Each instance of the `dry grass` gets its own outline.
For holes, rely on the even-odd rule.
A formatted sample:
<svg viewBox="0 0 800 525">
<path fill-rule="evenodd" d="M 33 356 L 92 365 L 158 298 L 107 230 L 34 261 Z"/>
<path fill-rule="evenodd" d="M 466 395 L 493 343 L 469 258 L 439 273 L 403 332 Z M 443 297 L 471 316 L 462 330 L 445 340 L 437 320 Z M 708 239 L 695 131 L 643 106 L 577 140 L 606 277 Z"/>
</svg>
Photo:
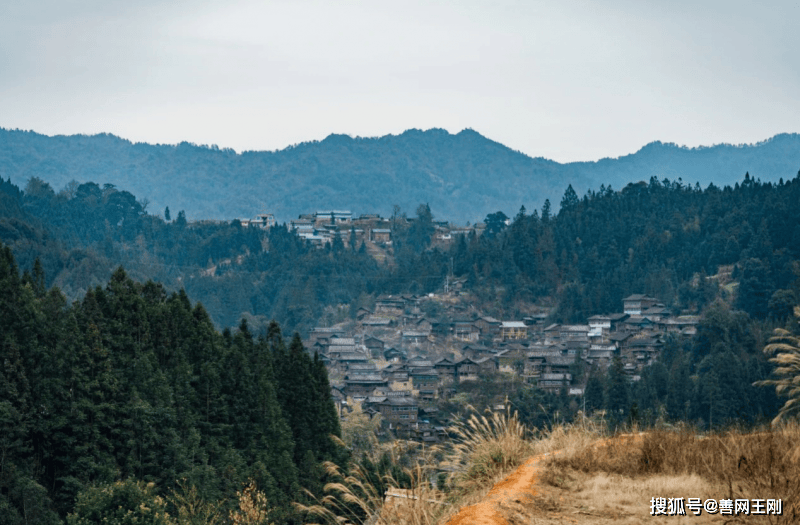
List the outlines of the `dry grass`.
<svg viewBox="0 0 800 525">
<path fill-rule="evenodd" d="M 751 523 L 800 523 L 800 425 L 786 425 L 778 429 L 750 433 L 732 432 L 704 435 L 689 430 L 636 432 L 609 437 L 602 422 L 556 427 L 534 441 L 516 416 L 495 413 L 487 416 L 474 415 L 450 431 L 458 438 L 448 449 L 435 451 L 454 472 L 450 478 L 448 495 L 434 490 L 430 483 L 433 471 L 424 465 L 433 457 L 423 458 L 404 472 L 412 478 L 411 489 L 389 488 L 390 496 L 379 494 L 367 481 L 367 476 L 354 467 L 347 474 L 329 464 L 330 473 L 342 481 L 326 486 L 326 496 L 316 505 L 302 508 L 326 524 L 360 523 L 366 525 L 432 525 L 445 522 L 460 509 L 483 500 L 493 485 L 531 456 L 543 454 L 537 487 L 531 499 L 511 498 L 502 513 L 508 523 L 718 523 L 736 521 Z M 784 515 L 763 517 L 710 515 L 656 518 L 649 515 L 651 497 L 698 497 L 704 499 L 782 499 Z M 387 480 L 392 487 L 399 487 L 395 481 Z"/>
<path fill-rule="evenodd" d="M 340 480 L 325 486 L 325 496 L 314 505 L 295 504 L 296 508 L 323 524 L 404 525 L 434 525 L 445 511 L 444 495 L 432 488 L 428 480 L 428 469 L 421 465 L 404 470 L 411 478 L 412 489 L 398 489 L 399 482 L 390 478 L 385 479 L 390 486 L 385 495 L 381 493 L 369 482 L 367 474 L 357 465 L 353 465 L 348 472 L 342 472 L 339 467 L 327 462 L 326 466 L 329 475 Z"/>
<path fill-rule="evenodd" d="M 586 443 L 586 436 L 580 436 L 580 429 L 555 429 L 553 439 L 565 446 L 548 460 L 541 479 L 549 485 L 585 495 L 592 508 L 605 508 L 610 505 L 626 508 L 625 501 L 629 500 L 649 512 L 650 497 L 689 497 L 765 499 L 770 498 L 783 500 L 783 516 L 771 517 L 777 523 L 800 523 L 800 457 L 798 453 L 800 426 L 788 425 L 779 429 L 752 433 L 729 432 L 721 434 L 702 435 L 691 431 L 652 431 L 640 434 L 619 435 Z M 755 516 L 738 516 L 742 521 L 755 522 Z"/>
<path fill-rule="evenodd" d="M 356 523 L 366 525 L 432 525 L 445 522 L 462 507 L 477 503 L 486 496 L 492 485 L 534 453 L 534 447 L 527 430 L 515 415 L 494 413 L 488 416 L 474 414 L 463 423 L 449 429 L 456 439 L 446 447 L 437 447 L 418 457 L 414 466 L 403 470 L 411 480 L 411 489 L 403 489 L 398 481 L 388 477 L 384 480 L 390 488 L 382 495 L 369 480 L 369 476 L 357 465 L 353 465 L 346 471 L 331 463 L 325 464 L 330 477 L 339 481 L 325 485 L 325 495 L 312 505 L 295 504 L 298 509 L 322 523 L 333 525 Z M 434 455 L 446 457 L 442 463 L 452 471 L 447 494 L 433 489 L 430 482 L 435 464 Z"/>
<path fill-rule="evenodd" d="M 650 515 L 650 501 L 655 495 L 666 498 L 684 497 L 688 494 L 704 499 L 719 498 L 719 492 L 724 486 L 704 479 L 695 474 L 685 475 L 668 475 L 660 474 L 639 478 L 632 478 L 625 476 L 600 472 L 589 474 L 573 471 L 574 486 L 569 493 L 568 503 L 573 512 L 589 517 L 591 521 L 601 518 L 615 522 L 632 523 L 650 522 L 654 520 Z M 700 516 L 690 516 L 684 519 L 694 523 L 716 523 L 721 521 L 720 516 L 704 513 Z M 680 518 L 670 516 L 665 523 L 680 523 Z"/>
<path fill-rule="evenodd" d="M 584 450 L 608 435 L 607 427 L 603 421 L 587 420 L 580 424 L 569 424 L 557 425 L 545 432 L 536 439 L 533 444 L 535 454 L 548 454 L 555 453 L 567 455 L 572 455 Z"/>
<path fill-rule="evenodd" d="M 464 422 L 451 427 L 450 431 L 455 437 L 455 441 L 450 450 L 444 463 L 456 473 L 451 478 L 451 485 L 463 494 L 470 493 L 488 485 L 522 463 L 535 452 L 528 430 L 519 420 L 516 413 L 512 415 L 505 413 L 493 413 L 488 417 L 474 413 Z"/>
</svg>

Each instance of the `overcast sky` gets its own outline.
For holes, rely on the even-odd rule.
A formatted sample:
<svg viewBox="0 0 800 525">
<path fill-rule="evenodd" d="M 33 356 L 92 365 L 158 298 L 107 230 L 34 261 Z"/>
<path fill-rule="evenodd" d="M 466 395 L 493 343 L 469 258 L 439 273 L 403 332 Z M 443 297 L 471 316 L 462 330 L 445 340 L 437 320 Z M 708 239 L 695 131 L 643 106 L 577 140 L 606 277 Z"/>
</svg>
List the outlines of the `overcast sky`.
<svg viewBox="0 0 800 525">
<path fill-rule="evenodd" d="M 229 1 L 0 0 L 0 127 L 30 129 L 47 135 L 109 132 L 134 141 L 154 143 L 192 142 L 242 150 L 272 150 L 338 133 L 368 137 L 400 133 L 409 128 L 444 128 L 454 134 L 467 127 L 526 154 L 567 162 L 625 155 L 656 139 L 690 146 L 757 142 L 782 132 L 800 132 L 800 1 L 771 2 L 621 1 L 482 2 L 460 1 Z"/>
</svg>

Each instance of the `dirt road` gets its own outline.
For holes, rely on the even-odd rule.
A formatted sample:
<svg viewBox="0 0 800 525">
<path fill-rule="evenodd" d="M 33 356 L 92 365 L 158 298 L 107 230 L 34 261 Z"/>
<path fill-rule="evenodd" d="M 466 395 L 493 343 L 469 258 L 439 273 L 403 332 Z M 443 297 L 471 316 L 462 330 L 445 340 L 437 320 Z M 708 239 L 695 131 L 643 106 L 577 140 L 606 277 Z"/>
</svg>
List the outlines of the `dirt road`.
<svg viewBox="0 0 800 525">
<path fill-rule="evenodd" d="M 508 521 L 503 516 L 501 509 L 515 503 L 526 502 L 535 496 L 535 485 L 538 475 L 539 464 L 544 459 L 544 455 L 538 455 L 530 458 L 513 472 L 495 485 L 483 500 L 476 504 L 463 508 L 448 521 L 446 525 L 508 525 Z"/>
</svg>

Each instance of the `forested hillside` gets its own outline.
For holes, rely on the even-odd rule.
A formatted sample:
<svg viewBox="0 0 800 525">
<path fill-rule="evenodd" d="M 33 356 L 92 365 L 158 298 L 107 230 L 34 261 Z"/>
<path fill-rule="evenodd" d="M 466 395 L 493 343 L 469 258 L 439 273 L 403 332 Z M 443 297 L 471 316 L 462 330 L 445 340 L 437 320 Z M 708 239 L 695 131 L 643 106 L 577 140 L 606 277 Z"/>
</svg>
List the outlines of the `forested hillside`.
<svg viewBox="0 0 800 525">
<path fill-rule="evenodd" d="M 59 286 L 71 300 L 79 298 L 88 290 L 107 281 L 113 268 L 121 264 L 138 280 L 155 279 L 173 291 L 184 287 L 192 300 L 202 302 L 219 327 L 234 327 L 244 314 L 261 330 L 274 318 L 292 330 L 310 328 L 329 307 L 345 307 L 344 316 L 380 293 L 426 293 L 440 290 L 449 271 L 465 279 L 478 304 L 498 317 L 515 316 L 524 304 L 556 305 L 555 321 L 578 321 L 596 313 L 617 311 L 624 295 L 646 293 L 658 297 L 676 311 L 699 312 L 721 292 L 752 317 L 786 316 L 799 291 L 792 288 L 800 250 L 800 179 L 765 184 L 748 176 L 734 186 L 702 188 L 664 179 L 632 184 L 617 192 L 603 186 L 580 197 L 569 187 L 555 215 L 548 204 L 531 213 L 521 208 L 508 227 L 493 214 L 486 218 L 492 225 L 483 236 L 458 237 L 450 244 L 431 249 L 435 210 L 420 205 L 413 223 L 400 216 L 394 223 L 393 261 L 379 264 L 364 247 L 337 243 L 318 250 L 281 226 L 266 231 L 233 223 L 187 223 L 181 211 L 171 223 L 147 213 L 132 194 L 109 185 L 83 184 L 57 193 L 47 184 L 32 178 L 24 192 L 5 180 L 0 186 L 0 240 L 11 246 L 22 267 L 30 269 L 38 256 L 51 284 Z M 723 276 L 712 278 L 723 268 Z"/>
<path fill-rule="evenodd" d="M 329 250 L 316 250 L 282 226 L 268 231 L 243 226 L 238 221 L 219 223 L 209 222 L 188 224 L 182 211 L 170 222 L 146 213 L 134 196 L 111 186 L 86 183 L 56 194 L 48 184 L 33 178 L 22 192 L 8 181 L 0 181 L 0 240 L 12 247 L 21 267 L 31 269 L 35 258 L 39 259 L 47 277 L 47 285 L 57 285 L 70 300 L 81 298 L 89 290 L 106 282 L 116 266 L 123 265 L 136 280 L 156 279 L 172 291 L 185 287 L 193 301 L 201 300 L 219 327 L 235 327 L 243 314 L 259 317 L 259 329 L 265 329 L 271 319 L 277 319 L 292 329 L 311 326 L 327 304 L 348 304 L 375 286 L 375 281 L 365 281 L 361 276 L 376 277 L 380 272 L 376 263 L 365 251 L 344 250 L 340 244 Z"/>
<path fill-rule="evenodd" d="M 329 437 L 340 432 L 324 366 L 305 352 L 297 336 L 287 346 L 274 319 L 291 332 L 350 315 L 381 293 L 438 293 L 449 276 L 464 281 L 463 306 L 504 319 L 518 318 L 533 306 L 552 307 L 550 321 L 583 322 L 589 315 L 619 311 L 623 296 L 638 292 L 655 296 L 676 313 L 701 314 L 696 338 L 666 340 L 661 358 L 631 385 L 617 362 L 605 371 L 575 369 L 586 378 L 586 407 L 606 409 L 617 422 L 692 421 L 705 426 L 763 423 L 780 405 L 772 390 L 751 385 L 768 377 L 771 369 L 761 351 L 773 328 L 788 325 L 792 307 L 800 302 L 800 176 L 788 181 L 763 182 L 747 175 L 733 186 L 703 188 L 655 177 L 615 191 L 603 185 L 580 196 L 569 185 L 555 214 L 549 201 L 531 213 L 522 207 L 506 227 L 502 211 L 488 214 L 483 234 L 458 235 L 449 243 L 433 243 L 435 210 L 420 204 L 412 221 L 399 212 L 393 217 L 391 259 L 378 263 L 363 244 L 335 242 L 318 249 L 280 225 L 267 230 L 230 222 L 188 222 L 182 210 L 170 222 L 151 214 L 133 194 L 109 184 L 71 184 L 57 192 L 43 180 L 31 177 L 23 191 L 9 181 L 0 181 L 0 364 L 0 513 L 10 523 L 53 523 L 73 512 L 70 524 L 91 523 L 93 508 L 114 506 L 117 497 L 140 497 L 144 505 L 174 505 L 179 497 L 236 504 L 236 493 L 252 478 L 275 508 L 274 521 L 288 524 L 299 519 L 290 506 L 302 486 L 318 492 L 325 477 L 318 463 L 326 459 L 344 460 L 343 452 Z M 568 419 L 579 409 L 566 393 L 542 395 L 529 388 L 517 390 L 511 400 L 524 420 L 541 426 L 553 411 Z"/>
<path fill-rule="evenodd" d="M 759 182 L 747 175 L 741 183 L 722 188 L 712 185 L 705 189 L 665 179 L 631 184 L 618 192 L 604 187 L 581 198 L 568 188 L 557 216 L 552 216 L 548 202 L 541 212 L 520 210 L 510 226 L 495 236 L 459 242 L 450 255 L 454 257 L 456 274 L 471 275 L 472 281 L 495 284 L 495 294 L 511 305 L 514 300 L 536 300 L 547 295 L 557 299 L 558 309 L 553 318 L 563 322 L 578 321 L 598 312 L 610 313 L 619 309 L 623 297 L 633 293 L 646 293 L 659 298 L 676 310 L 699 311 L 719 293 L 720 277 L 713 278 L 723 266 L 729 268 L 725 292 L 736 300 L 736 305 L 754 318 L 792 315 L 786 304 L 797 300 L 800 289 L 789 290 L 797 276 L 800 251 L 800 193 L 800 174 L 791 181 L 776 184 Z"/>
<path fill-rule="evenodd" d="M 145 507 L 159 506 L 156 496 L 175 495 L 170 509 L 175 517 L 181 496 L 209 502 L 222 501 L 225 515 L 237 505 L 237 493 L 252 479 L 268 499 L 275 523 L 296 523 L 299 519 L 290 502 L 304 499 L 302 487 L 319 494 L 324 478 L 322 460 L 344 461 L 346 454 L 330 437 L 341 434 L 324 366 L 305 352 L 297 336 L 287 346 L 276 323 L 263 338 L 253 336 L 244 321 L 236 331 L 216 332 L 203 306 L 193 306 L 183 292 L 168 294 L 160 284 L 134 282 L 119 268 L 105 287 L 90 289 L 81 301 L 68 306 L 58 289 L 46 290 L 40 265 L 20 276 L 9 247 L 0 248 L 0 517 L 2 524 L 53 523 L 74 511 L 71 523 L 92 523 L 93 513 L 113 512 L 117 503 L 130 506 L 133 493 Z M 155 484 L 155 488 L 135 485 L 135 480 Z"/>
<path fill-rule="evenodd" d="M 474 222 L 499 209 L 517 209 L 521 204 L 539 208 L 547 197 L 555 202 L 570 183 L 580 195 L 603 184 L 617 188 L 652 176 L 690 183 L 732 185 L 748 171 L 755 177 L 772 182 L 792 176 L 800 164 L 800 135 L 780 135 L 756 145 L 738 146 L 724 145 L 691 149 L 656 142 L 643 147 L 639 152 L 617 159 L 561 164 L 541 158 L 530 158 L 467 129 L 455 135 L 436 129 L 426 131 L 410 130 L 400 135 L 375 138 L 355 138 L 334 134 L 319 142 L 307 142 L 275 152 L 242 152 L 190 144 L 168 145 L 135 144 L 111 135 L 49 137 L 31 132 L 0 130 L 0 175 L 23 187 L 33 175 L 60 189 L 72 181 L 109 183 L 129 191 L 150 204 L 149 212 L 162 214 L 166 207 L 185 210 L 189 219 L 227 219 L 249 217 L 265 209 L 284 222 L 315 209 L 349 209 L 359 213 L 380 213 L 387 217 L 395 204 L 409 211 L 424 201 L 441 216 L 456 222 Z"/>
</svg>

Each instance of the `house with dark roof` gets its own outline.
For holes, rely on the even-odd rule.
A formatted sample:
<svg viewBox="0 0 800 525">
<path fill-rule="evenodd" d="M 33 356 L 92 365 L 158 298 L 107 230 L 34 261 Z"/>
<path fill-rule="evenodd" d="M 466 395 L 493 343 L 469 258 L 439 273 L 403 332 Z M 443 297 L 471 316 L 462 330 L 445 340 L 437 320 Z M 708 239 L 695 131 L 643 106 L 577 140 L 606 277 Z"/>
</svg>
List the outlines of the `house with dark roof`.
<svg viewBox="0 0 800 525">
<path fill-rule="evenodd" d="M 447 320 L 438 321 L 430 321 L 431 327 L 431 334 L 441 337 L 447 337 L 452 333 L 452 329 L 453 325 L 451 321 Z"/>
<path fill-rule="evenodd" d="M 347 396 L 351 397 L 356 400 L 360 399 L 364 399 L 371 394 L 377 388 L 388 389 L 388 381 L 378 373 L 373 374 L 361 374 L 350 376 L 346 376 L 344 381 L 345 385 L 343 390 Z"/>
<path fill-rule="evenodd" d="M 633 294 L 623 299 L 624 313 L 632 315 L 642 315 L 643 310 L 655 306 L 659 303 L 657 299 L 643 294 Z"/>
<path fill-rule="evenodd" d="M 453 322 L 453 334 L 456 339 L 473 342 L 478 340 L 481 332 L 479 328 L 472 321 L 462 320 L 457 320 Z"/>
<path fill-rule="evenodd" d="M 503 340 L 510 340 L 523 339 L 527 338 L 528 327 L 521 321 L 504 321 L 501 325 L 501 336 Z"/>
<path fill-rule="evenodd" d="M 562 342 L 573 341 L 588 342 L 588 334 L 590 330 L 590 325 L 561 325 L 560 330 L 560 339 Z"/>
<path fill-rule="evenodd" d="M 363 326 L 368 327 L 372 327 L 387 328 L 394 325 L 395 323 L 394 319 L 387 317 L 369 316 L 364 318 L 361 322 Z"/>
<path fill-rule="evenodd" d="M 412 392 L 422 400 L 431 401 L 435 399 L 437 390 L 439 383 L 439 376 L 435 368 L 417 368 L 410 372 L 410 376 L 412 385 Z"/>
<path fill-rule="evenodd" d="M 434 365 L 432 360 L 418 356 L 412 356 L 407 362 L 405 366 L 410 370 L 417 368 L 432 368 Z"/>
<path fill-rule="evenodd" d="M 647 317 L 639 315 L 632 315 L 623 323 L 623 328 L 632 332 L 639 332 L 645 330 L 651 330 L 657 328 L 657 323 Z"/>
<path fill-rule="evenodd" d="M 349 352 L 345 353 L 338 353 L 334 356 L 330 354 L 331 366 L 335 369 L 343 373 L 347 371 L 349 366 L 354 363 L 367 363 L 367 357 L 363 354 L 355 352 Z"/>
<path fill-rule="evenodd" d="M 428 339 L 428 334 L 423 332 L 411 331 L 403 331 L 401 334 L 401 339 L 403 346 L 416 348 L 423 347 L 427 347 Z"/>
<path fill-rule="evenodd" d="M 456 371 L 456 364 L 453 360 L 446 358 L 442 358 L 434 362 L 434 368 L 437 372 L 441 384 L 451 383 L 455 381 Z"/>
<path fill-rule="evenodd" d="M 356 340 L 352 337 L 346 337 L 338 335 L 334 335 L 329 340 L 330 345 L 352 346 L 356 346 Z"/>
<path fill-rule="evenodd" d="M 527 349 L 519 348 L 513 348 L 500 351 L 496 354 L 495 359 L 499 371 L 509 373 L 522 373 L 524 369 L 524 364 L 527 359 Z"/>
<path fill-rule="evenodd" d="M 478 365 L 479 369 L 479 374 L 489 374 L 498 371 L 498 361 L 497 357 L 493 356 L 491 357 L 486 357 L 475 359 L 474 358 L 474 362 Z"/>
<path fill-rule="evenodd" d="M 378 298 L 375 303 L 375 315 L 384 315 L 399 316 L 403 314 L 405 307 L 405 301 L 400 297 L 396 297 L 383 295 Z"/>
<path fill-rule="evenodd" d="M 337 359 L 339 356 L 344 355 L 357 354 L 362 356 L 364 360 L 368 359 L 366 355 L 358 351 L 357 347 L 354 345 L 328 345 L 326 353 L 333 359 Z"/>
<path fill-rule="evenodd" d="M 468 357 L 472 359 L 477 359 L 483 357 L 491 356 L 497 353 L 496 351 L 480 344 L 473 343 L 463 346 L 461 349 L 461 353 L 464 357 Z"/>
<path fill-rule="evenodd" d="M 381 402 L 376 405 L 382 417 L 382 424 L 390 430 L 404 432 L 408 432 L 411 426 L 416 423 L 418 419 L 419 407 L 417 400 L 410 396 L 396 397 L 387 397 Z"/>
<path fill-rule="evenodd" d="M 567 388 L 570 385 L 572 378 L 571 374 L 567 373 L 544 373 L 537 379 L 537 385 L 540 389 L 553 392 L 556 392 L 563 388 Z"/>
<path fill-rule="evenodd" d="M 411 330 L 422 332 L 426 334 L 430 334 L 432 330 L 432 326 L 431 321 L 424 317 L 417 317 L 410 319 L 407 324 Z"/>
<path fill-rule="evenodd" d="M 671 316 L 671 311 L 667 308 L 663 306 L 653 306 L 642 311 L 642 315 L 654 321 L 658 322 Z"/>
<path fill-rule="evenodd" d="M 374 228 L 369 230 L 369 240 L 374 243 L 383 244 L 391 242 L 391 229 L 385 228 Z"/>
<path fill-rule="evenodd" d="M 530 315 L 523 318 L 523 322 L 533 330 L 538 331 L 542 330 L 544 328 L 545 324 L 548 314 L 544 312 L 538 312 Z"/>
<path fill-rule="evenodd" d="M 591 344 L 585 356 L 590 363 L 593 363 L 599 360 L 606 360 L 610 361 L 617 352 L 617 345 L 613 342 L 597 342 Z"/>
<path fill-rule="evenodd" d="M 363 343 L 366 348 L 371 356 L 375 357 L 379 357 L 383 352 L 385 348 L 385 343 L 381 339 L 371 336 L 366 336 Z"/>
<path fill-rule="evenodd" d="M 407 357 L 406 351 L 396 349 L 391 347 L 385 349 L 383 353 L 384 359 L 390 362 L 395 363 L 399 363 L 405 361 Z"/>
<path fill-rule="evenodd" d="M 479 376 L 480 365 L 470 358 L 463 358 L 455 363 L 456 376 L 459 382 L 477 380 Z"/>
<path fill-rule="evenodd" d="M 478 327 L 482 337 L 491 338 L 496 336 L 500 333 L 502 326 L 501 321 L 489 316 L 483 316 L 474 320 L 473 324 Z"/>
<path fill-rule="evenodd" d="M 610 331 L 613 332 L 618 331 L 625 322 L 630 316 L 630 314 L 624 313 L 615 313 L 609 315 L 610 325 Z"/>
<path fill-rule="evenodd" d="M 348 376 L 363 375 L 372 375 L 378 372 L 375 362 L 353 362 L 346 365 L 346 372 Z"/>
<path fill-rule="evenodd" d="M 560 341 L 561 333 L 561 325 L 556 323 L 546 326 L 543 331 L 545 344 L 552 344 Z"/>
</svg>

